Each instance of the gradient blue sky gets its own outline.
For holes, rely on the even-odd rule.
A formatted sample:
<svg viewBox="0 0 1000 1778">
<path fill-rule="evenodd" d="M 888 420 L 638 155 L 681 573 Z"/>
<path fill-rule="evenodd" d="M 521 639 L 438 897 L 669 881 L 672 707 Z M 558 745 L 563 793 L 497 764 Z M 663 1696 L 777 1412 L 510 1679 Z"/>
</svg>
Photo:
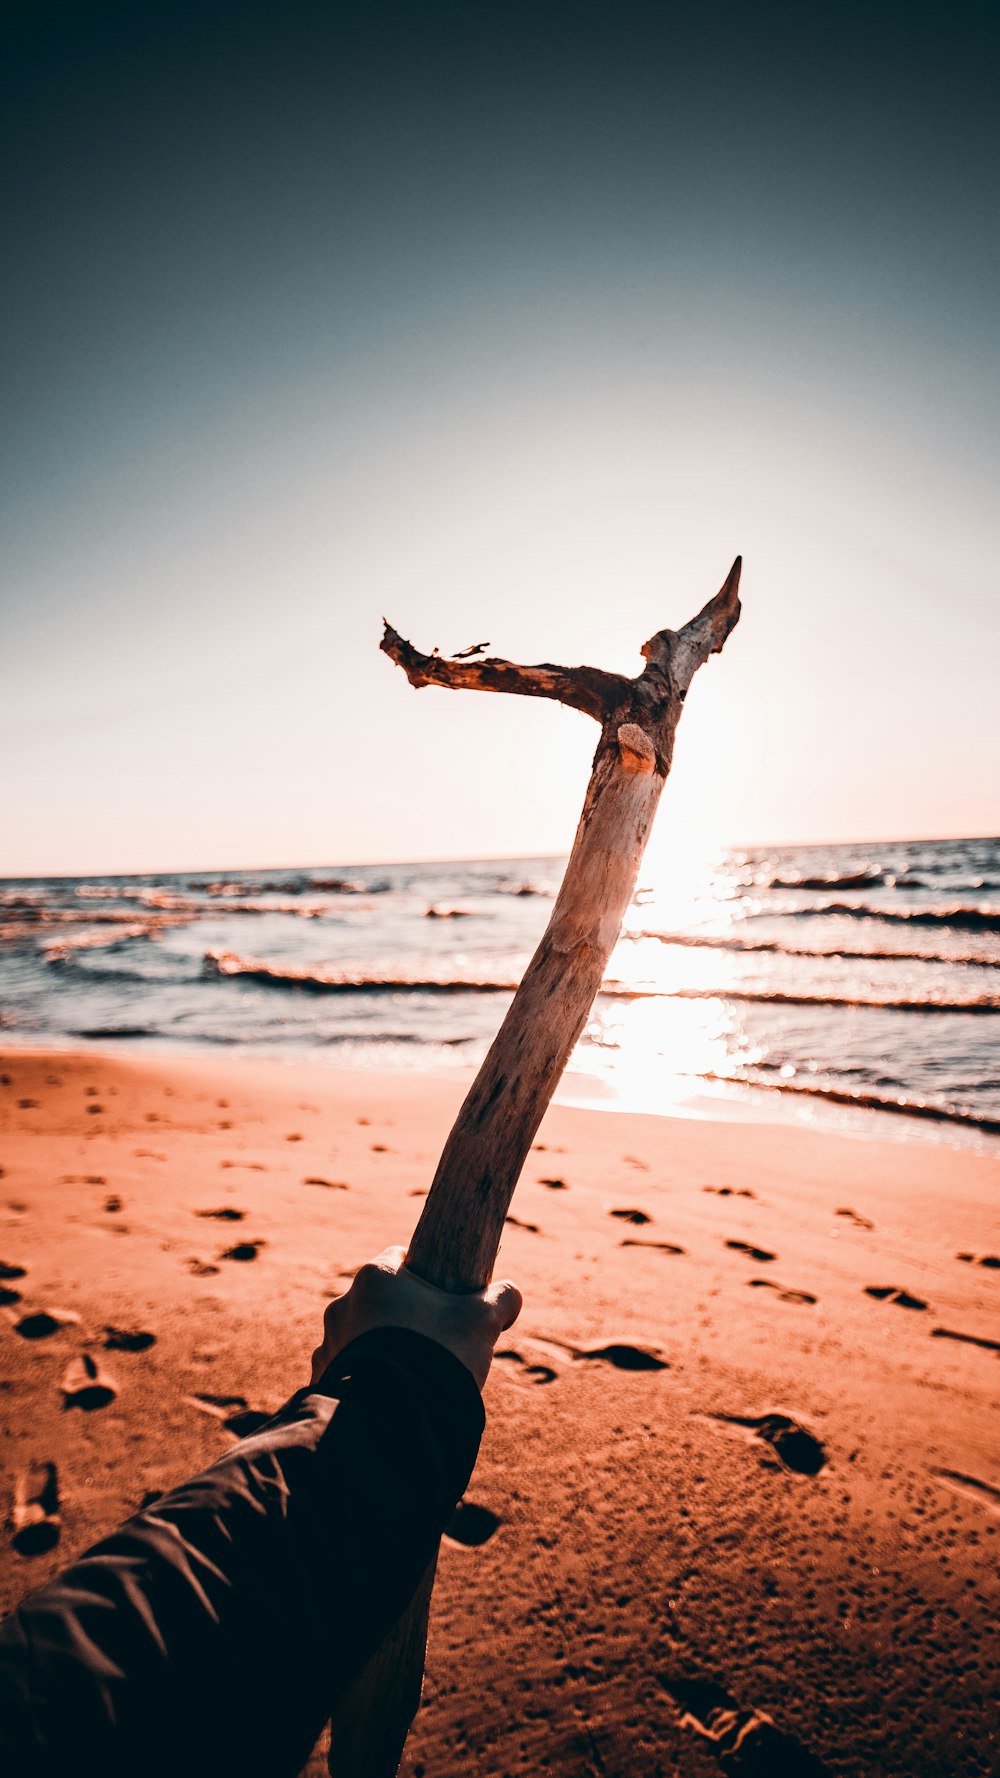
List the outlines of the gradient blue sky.
<svg viewBox="0 0 1000 1778">
<path fill-rule="evenodd" d="M 571 840 L 595 736 L 584 717 L 516 700 L 413 691 L 377 650 L 383 612 L 421 647 L 451 650 L 488 637 L 497 653 L 638 670 L 643 639 L 688 617 L 744 553 L 744 622 L 691 692 L 660 824 L 659 849 L 720 843 L 997 832 L 1000 827 L 998 677 L 997 13 L 994 7 L 465 5 L 7 7 L 4 169 L 0 874 L 191 868 L 560 850 Z"/>
</svg>

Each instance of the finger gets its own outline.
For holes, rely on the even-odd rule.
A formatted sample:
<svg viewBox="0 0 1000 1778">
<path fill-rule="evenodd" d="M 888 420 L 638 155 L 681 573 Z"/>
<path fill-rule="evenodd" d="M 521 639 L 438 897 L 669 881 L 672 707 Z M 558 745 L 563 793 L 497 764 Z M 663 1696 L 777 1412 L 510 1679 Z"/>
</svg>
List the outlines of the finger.
<svg viewBox="0 0 1000 1778">
<path fill-rule="evenodd" d="M 406 1249 L 401 1245 L 391 1245 L 382 1250 L 371 1263 L 380 1270 L 395 1273 L 403 1267 L 406 1255 Z"/>
<path fill-rule="evenodd" d="M 504 1280 L 491 1283 L 484 1292 L 484 1299 L 493 1309 L 497 1317 L 500 1331 L 505 1331 L 513 1325 L 521 1311 L 523 1300 L 520 1290 L 510 1281 Z"/>
</svg>

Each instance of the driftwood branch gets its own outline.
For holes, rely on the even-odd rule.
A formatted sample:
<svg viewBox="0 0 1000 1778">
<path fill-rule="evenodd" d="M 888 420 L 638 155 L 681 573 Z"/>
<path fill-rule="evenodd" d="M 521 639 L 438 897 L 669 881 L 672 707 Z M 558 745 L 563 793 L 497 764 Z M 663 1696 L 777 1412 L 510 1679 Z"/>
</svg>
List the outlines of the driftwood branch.
<svg viewBox="0 0 1000 1778">
<path fill-rule="evenodd" d="M 628 685 L 629 680 L 591 668 L 565 668 L 545 663 L 529 667 L 497 658 L 446 657 L 422 654 L 386 623 L 381 649 L 402 668 L 414 689 L 435 685 L 452 689 L 467 689 L 511 693 L 554 700 L 578 709 L 600 721 L 612 698 Z"/>
<path fill-rule="evenodd" d="M 647 666 L 634 680 L 588 667 L 522 666 L 506 661 L 422 655 L 387 624 L 381 647 L 406 673 L 411 685 L 498 691 L 556 699 L 597 719 L 601 733 L 574 845 L 548 926 L 453 1126 L 408 1250 L 406 1265 L 436 1286 L 455 1291 L 479 1289 L 490 1278 L 512 1194 L 545 1110 L 591 1010 L 632 896 L 656 807 L 672 758 L 675 730 L 696 669 L 721 648 L 741 613 L 738 595 L 741 563 L 738 557 L 720 592 L 681 630 L 660 630 L 641 649 Z M 419 1695 L 432 1569 L 418 1595 L 343 1704 L 334 1721 L 330 1765 L 339 1778 L 392 1778 Z"/>
</svg>

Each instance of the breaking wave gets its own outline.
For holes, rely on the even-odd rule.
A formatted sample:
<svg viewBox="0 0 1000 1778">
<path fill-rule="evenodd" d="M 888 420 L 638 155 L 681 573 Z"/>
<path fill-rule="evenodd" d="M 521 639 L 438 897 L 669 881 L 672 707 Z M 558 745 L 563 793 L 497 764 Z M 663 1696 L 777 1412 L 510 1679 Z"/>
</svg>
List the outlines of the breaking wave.
<svg viewBox="0 0 1000 1778">
<path fill-rule="evenodd" d="M 209 976 L 250 980 L 266 986 L 297 989 L 314 993 L 397 993 L 406 992 L 444 994 L 479 993 L 514 993 L 518 984 L 511 980 L 473 980 L 442 977 L 389 977 L 315 971 L 272 965 L 259 960 L 244 958 L 234 953 L 208 951 L 203 958 L 203 973 Z"/>
<path fill-rule="evenodd" d="M 200 900 L 184 894 L 165 891 L 145 890 L 133 898 L 142 906 L 171 913 L 191 919 L 205 917 L 215 918 L 226 915 L 286 914 L 296 917 L 318 917 L 325 910 L 321 907 L 305 907 L 295 902 L 276 902 L 268 904 L 249 898 Z"/>
<path fill-rule="evenodd" d="M 976 932 L 1000 933 L 1000 910 L 964 905 L 958 905 L 945 909 L 921 909 L 910 911 L 885 909 L 862 903 L 829 903 L 822 905 L 794 910 L 794 918 L 843 916 L 900 925 Z M 775 914 L 773 909 L 762 909 L 747 917 L 757 918 Z"/>
<path fill-rule="evenodd" d="M 1000 967 L 993 959 L 965 953 L 950 955 L 938 952 L 914 950 L 891 950 L 872 948 L 857 950 L 834 947 L 817 950 L 807 947 L 798 947 L 775 940 L 759 941 L 737 937 L 662 932 L 644 930 L 630 936 L 685 948 L 708 948 L 750 954 L 770 954 L 817 960 L 887 961 L 891 962 L 908 961 L 989 968 Z"/>
<path fill-rule="evenodd" d="M 513 993 L 518 985 L 513 980 L 392 976 L 308 970 L 273 964 L 232 953 L 211 951 L 204 954 L 203 971 L 208 977 L 240 979 L 278 988 L 290 988 L 317 994 L 460 994 Z M 734 988 L 683 988 L 671 990 L 606 981 L 599 992 L 606 998 L 628 1001 L 653 999 L 720 1000 L 807 1007 L 862 1007 L 895 1012 L 944 1012 L 986 1014 L 1000 1012 L 1000 996 L 984 996 L 960 1001 L 798 994 L 775 991 Z"/>
<path fill-rule="evenodd" d="M 730 1085 L 734 1081 L 767 1091 L 818 1098 L 834 1103 L 953 1124 L 976 1129 L 989 1134 L 1000 1134 L 1000 1119 L 927 1101 L 899 1096 L 895 1098 L 868 1092 L 815 1085 L 768 1081 L 750 1076 L 705 1073 L 700 1078 Z"/>
<path fill-rule="evenodd" d="M 294 876 L 271 881 L 263 879 L 253 881 L 217 881 L 194 885 L 213 897 L 237 895 L 246 896 L 276 894 L 293 895 L 314 893 L 351 895 L 356 894 L 374 894 L 387 892 L 391 886 L 383 880 L 368 884 L 360 880 L 343 877 Z"/>
<path fill-rule="evenodd" d="M 895 880 L 890 874 L 882 872 L 862 872 L 856 874 L 806 877 L 773 877 L 770 882 L 770 888 L 806 891 L 826 891 L 850 889 L 862 889 L 892 886 Z"/>
<path fill-rule="evenodd" d="M 65 937 L 53 936 L 42 941 L 40 949 L 48 964 L 56 966 L 72 961 L 79 952 L 99 950 L 105 954 L 112 954 L 126 947 L 135 940 L 150 937 L 158 928 L 158 923 L 145 921 L 122 927 L 117 931 L 96 933 L 84 932 Z"/>
<path fill-rule="evenodd" d="M 211 898 L 210 906 L 221 898 L 237 898 L 241 901 L 262 895 L 339 894 L 375 894 L 387 891 L 391 887 L 387 881 L 370 883 L 343 877 L 319 877 L 296 875 L 272 880 L 243 878 L 203 881 L 199 879 L 186 879 L 189 896 L 202 895 Z M 154 906 L 169 905 L 186 899 L 180 889 L 166 890 L 150 884 L 109 882 L 105 884 L 84 883 L 74 888 L 76 898 L 92 900 L 131 900 Z M 199 901 L 192 904 L 204 911 L 207 904 Z"/>
<path fill-rule="evenodd" d="M 970 999 L 957 1001 L 928 998 L 919 999 L 821 994 L 797 994 L 789 992 L 728 987 L 663 990 L 648 988 L 631 988 L 622 984 L 605 983 L 600 991 L 606 997 L 626 1000 L 643 999 L 717 1000 L 804 1007 L 861 1008 L 893 1012 L 987 1014 L 1000 1013 L 1000 996 L 985 995 Z"/>
</svg>

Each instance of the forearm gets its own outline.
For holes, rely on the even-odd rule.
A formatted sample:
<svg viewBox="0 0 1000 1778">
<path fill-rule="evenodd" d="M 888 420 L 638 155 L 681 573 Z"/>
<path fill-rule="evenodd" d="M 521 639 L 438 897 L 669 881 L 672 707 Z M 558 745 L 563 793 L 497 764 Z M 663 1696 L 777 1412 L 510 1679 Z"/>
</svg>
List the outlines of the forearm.
<svg viewBox="0 0 1000 1778">
<path fill-rule="evenodd" d="M 414 1589 L 473 1467 L 484 1420 L 473 1378 L 449 1352 L 416 1334 L 385 1327 L 350 1344 L 313 1391 L 300 1391 L 264 1429 L 193 1480 L 163 1497 L 28 1600 L 0 1629 L 0 1742 L 8 1778 L 42 1778 L 67 1769 L 101 1770 L 103 1774 L 240 1771 L 275 1778 L 298 1773 L 337 1697 L 360 1670 Z"/>
</svg>

